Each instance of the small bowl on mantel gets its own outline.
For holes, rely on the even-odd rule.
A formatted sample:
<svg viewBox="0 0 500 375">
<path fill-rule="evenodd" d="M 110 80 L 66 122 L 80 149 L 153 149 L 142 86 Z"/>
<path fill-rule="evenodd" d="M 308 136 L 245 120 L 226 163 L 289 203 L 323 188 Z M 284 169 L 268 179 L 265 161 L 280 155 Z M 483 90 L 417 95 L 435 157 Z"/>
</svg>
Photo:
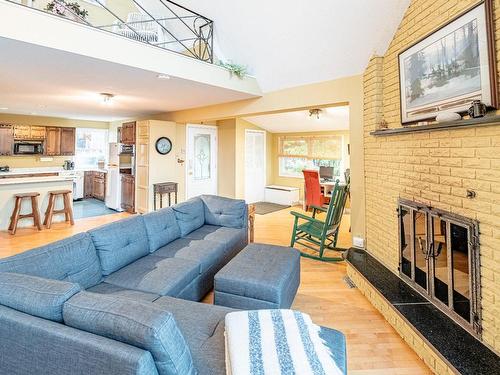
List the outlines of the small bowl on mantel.
<svg viewBox="0 0 500 375">
<path fill-rule="evenodd" d="M 436 117 L 436 121 L 439 123 L 443 123 L 461 120 L 462 118 L 460 114 L 453 112 L 448 111 L 444 111 L 439 113 L 438 114 Z"/>
</svg>

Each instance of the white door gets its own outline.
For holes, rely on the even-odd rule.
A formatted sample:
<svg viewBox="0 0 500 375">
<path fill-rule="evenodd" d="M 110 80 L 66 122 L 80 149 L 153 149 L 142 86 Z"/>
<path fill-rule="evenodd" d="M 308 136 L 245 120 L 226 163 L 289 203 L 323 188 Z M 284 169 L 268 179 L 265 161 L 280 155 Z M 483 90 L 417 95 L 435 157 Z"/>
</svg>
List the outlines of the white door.
<svg viewBox="0 0 500 375">
<path fill-rule="evenodd" d="M 214 126 L 192 125 L 187 125 L 186 170 L 186 195 L 187 199 L 204 194 L 217 194 L 217 128 Z"/>
<path fill-rule="evenodd" d="M 265 188 L 266 184 L 266 137 L 264 131 L 250 130 L 245 130 L 245 200 L 249 203 L 264 201 Z"/>
</svg>

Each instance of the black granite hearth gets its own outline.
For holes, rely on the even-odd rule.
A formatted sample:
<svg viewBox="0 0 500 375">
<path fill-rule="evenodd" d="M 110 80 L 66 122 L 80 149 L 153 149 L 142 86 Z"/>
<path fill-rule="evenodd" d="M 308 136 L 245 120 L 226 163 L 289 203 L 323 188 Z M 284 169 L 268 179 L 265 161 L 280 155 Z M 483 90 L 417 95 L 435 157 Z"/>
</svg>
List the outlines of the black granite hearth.
<svg viewBox="0 0 500 375">
<path fill-rule="evenodd" d="M 358 249 L 350 249 L 347 256 L 347 260 L 373 287 L 377 289 L 394 308 L 435 348 L 439 351 L 444 358 L 462 374 L 467 375 L 500 375 L 500 358 L 492 351 L 475 338 L 468 332 L 437 308 L 430 302 L 366 252 Z"/>
</svg>

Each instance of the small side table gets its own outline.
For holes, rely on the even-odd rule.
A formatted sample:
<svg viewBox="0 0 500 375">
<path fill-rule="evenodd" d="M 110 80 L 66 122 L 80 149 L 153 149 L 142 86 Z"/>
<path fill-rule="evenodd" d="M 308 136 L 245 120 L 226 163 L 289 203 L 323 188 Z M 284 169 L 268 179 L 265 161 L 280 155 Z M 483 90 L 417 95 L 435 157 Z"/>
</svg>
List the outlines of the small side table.
<svg viewBox="0 0 500 375">
<path fill-rule="evenodd" d="M 252 243 L 254 242 L 254 231 L 255 217 L 255 213 L 256 209 L 254 204 L 249 204 L 248 207 L 248 220 L 249 238 L 249 242 Z"/>
<path fill-rule="evenodd" d="M 157 206 L 157 196 L 159 193 L 160 197 L 159 207 L 162 208 L 163 198 L 163 194 L 168 194 L 168 205 L 171 206 L 171 193 L 174 193 L 175 203 L 177 205 L 178 195 L 178 184 L 174 182 L 167 182 L 161 183 L 153 184 L 154 204 L 154 209 L 156 212 Z"/>
</svg>

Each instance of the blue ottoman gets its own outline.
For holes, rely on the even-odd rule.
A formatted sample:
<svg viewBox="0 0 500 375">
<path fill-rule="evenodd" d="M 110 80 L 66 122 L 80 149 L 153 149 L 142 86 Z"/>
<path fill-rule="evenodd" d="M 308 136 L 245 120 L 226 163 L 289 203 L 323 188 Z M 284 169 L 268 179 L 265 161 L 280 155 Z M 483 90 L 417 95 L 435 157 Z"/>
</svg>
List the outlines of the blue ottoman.
<svg viewBox="0 0 500 375">
<path fill-rule="evenodd" d="M 246 247 L 215 275 L 214 296 L 214 304 L 244 310 L 290 308 L 294 299 L 300 283 L 300 252 L 290 247 L 253 243 Z"/>
</svg>

